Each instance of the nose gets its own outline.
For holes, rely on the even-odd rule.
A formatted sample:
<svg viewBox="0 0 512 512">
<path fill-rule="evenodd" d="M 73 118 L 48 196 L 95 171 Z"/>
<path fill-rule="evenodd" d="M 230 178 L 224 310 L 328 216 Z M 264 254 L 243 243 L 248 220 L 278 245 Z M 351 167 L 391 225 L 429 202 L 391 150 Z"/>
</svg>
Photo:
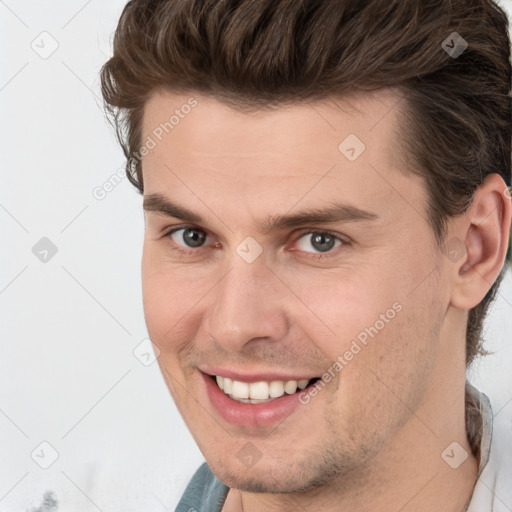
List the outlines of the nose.
<svg viewBox="0 0 512 512">
<path fill-rule="evenodd" d="M 242 351 L 248 348 L 258 340 L 273 341 L 284 338 L 288 329 L 285 301 L 289 303 L 290 297 L 285 291 L 282 283 L 266 265 L 263 256 L 254 262 L 248 263 L 235 254 L 230 269 L 222 280 L 218 283 L 212 296 L 213 303 L 207 316 L 206 325 L 207 332 L 227 351 Z"/>
</svg>

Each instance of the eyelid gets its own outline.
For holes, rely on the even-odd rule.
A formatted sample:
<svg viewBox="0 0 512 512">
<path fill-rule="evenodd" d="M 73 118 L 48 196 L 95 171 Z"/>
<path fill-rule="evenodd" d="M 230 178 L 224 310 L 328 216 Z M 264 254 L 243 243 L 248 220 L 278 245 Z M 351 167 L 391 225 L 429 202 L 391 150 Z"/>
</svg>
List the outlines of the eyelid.
<svg viewBox="0 0 512 512">
<path fill-rule="evenodd" d="M 335 238 L 336 238 L 342 242 L 347 243 L 349 242 L 349 238 L 345 235 L 332 231 L 328 229 L 316 228 L 303 228 L 299 233 L 294 235 L 294 240 L 297 241 L 305 235 L 310 234 L 327 234 Z"/>
<path fill-rule="evenodd" d="M 162 235 L 163 237 L 168 236 L 174 232 L 183 229 L 194 229 L 200 231 L 202 231 L 208 234 L 208 230 L 199 226 L 191 224 L 183 224 L 181 225 L 176 225 L 169 227 L 167 227 L 162 230 Z"/>
</svg>

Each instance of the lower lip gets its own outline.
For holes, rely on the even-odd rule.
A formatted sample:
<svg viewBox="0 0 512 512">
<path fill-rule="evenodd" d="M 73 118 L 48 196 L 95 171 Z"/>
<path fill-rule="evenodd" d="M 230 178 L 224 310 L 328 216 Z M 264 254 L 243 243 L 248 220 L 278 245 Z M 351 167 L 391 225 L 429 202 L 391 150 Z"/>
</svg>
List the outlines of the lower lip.
<svg viewBox="0 0 512 512">
<path fill-rule="evenodd" d="M 300 406 L 299 393 L 295 393 L 291 395 L 286 394 L 271 401 L 258 404 L 249 404 L 237 401 L 232 399 L 221 390 L 211 377 L 201 372 L 204 381 L 206 386 L 206 390 L 211 402 L 219 414 L 224 420 L 233 425 L 248 427 L 268 427 L 282 421 Z"/>
</svg>

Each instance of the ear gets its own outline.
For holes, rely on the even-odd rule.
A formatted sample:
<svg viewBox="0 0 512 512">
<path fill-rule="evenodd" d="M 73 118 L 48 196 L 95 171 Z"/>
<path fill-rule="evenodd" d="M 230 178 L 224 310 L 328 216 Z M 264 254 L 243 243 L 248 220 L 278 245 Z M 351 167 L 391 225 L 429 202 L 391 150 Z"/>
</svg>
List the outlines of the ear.
<svg viewBox="0 0 512 512">
<path fill-rule="evenodd" d="M 456 223 L 456 236 L 452 234 L 447 248 L 450 254 L 450 242 L 454 247 L 458 246 L 455 252 L 451 252 L 452 256 L 457 253 L 462 257 L 449 259 L 455 263 L 453 270 L 454 284 L 452 288 L 451 303 L 455 307 L 466 310 L 473 308 L 481 302 L 493 284 L 503 266 L 506 257 L 509 240 L 512 212 L 512 204 L 510 192 L 502 178 L 497 174 L 492 174 L 477 188 L 471 205 Z"/>
</svg>

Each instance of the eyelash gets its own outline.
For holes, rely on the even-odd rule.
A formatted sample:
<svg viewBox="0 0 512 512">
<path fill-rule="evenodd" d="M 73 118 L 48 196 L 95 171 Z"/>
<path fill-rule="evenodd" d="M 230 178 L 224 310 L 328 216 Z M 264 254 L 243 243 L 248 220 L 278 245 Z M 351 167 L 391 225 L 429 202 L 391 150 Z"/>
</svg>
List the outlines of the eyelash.
<svg viewBox="0 0 512 512">
<path fill-rule="evenodd" d="M 304 230 L 294 237 L 294 244 L 296 242 L 306 235 L 314 235 L 318 234 L 327 235 L 341 242 L 341 245 L 333 248 L 325 254 L 319 253 L 310 253 L 302 251 L 297 252 L 304 252 L 306 259 L 315 259 L 315 260 L 328 258 L 332 256 L 330 253 L 350 243 L 346 240 L 345 240 L 335 233 L 328 230 Z M 199 231 L 205 233 L 208 237 L 208 233 L 203 229 L 190 225 L 183 225 L 172 229 L 164 234 L 162 238 L 170 238 L 177 231 L 189 229 Z M 197 249 L 186 249 L 181 246 L 175 247 L 176 244 L 171 240 L 171 249 L 180 255 L 190 255 L 199 251 L 204 248 L 204 246 Z"/>
</svg>

